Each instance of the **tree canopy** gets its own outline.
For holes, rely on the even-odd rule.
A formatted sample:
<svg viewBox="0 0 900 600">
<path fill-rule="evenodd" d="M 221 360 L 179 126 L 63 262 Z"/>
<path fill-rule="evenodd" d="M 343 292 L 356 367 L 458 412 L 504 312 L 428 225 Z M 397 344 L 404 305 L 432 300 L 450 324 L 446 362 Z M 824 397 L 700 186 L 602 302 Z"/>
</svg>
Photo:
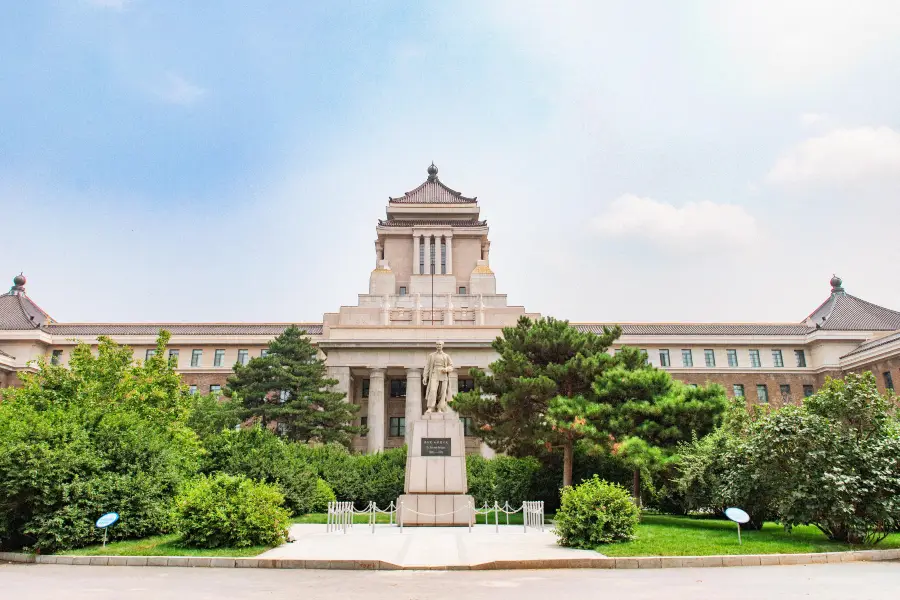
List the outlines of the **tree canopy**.
<svg viewBox="0 0 900 600">
<path fill-rule="evenodd" d="M 264 355 L 250 360 L 247 365 L 235 364 L 233 376 L 228 377 L 225 395 L 237 399 L 244 405 L 244 416 L 257 419 L 262 425 L 277 424 L 277 431 L 289 439 L 297 441 L 337 442 L 348 446 L 353 436 L 361 432 L 362 428 L 352 425 L 353 418 L 359 407 L 345 401 L 345 393 L 332 391 L 338 381 L 327 377 L 325 361 L 318 358 L 317 351 L 304 331 L 292 325 L 270 342 Z"/>
</svg>

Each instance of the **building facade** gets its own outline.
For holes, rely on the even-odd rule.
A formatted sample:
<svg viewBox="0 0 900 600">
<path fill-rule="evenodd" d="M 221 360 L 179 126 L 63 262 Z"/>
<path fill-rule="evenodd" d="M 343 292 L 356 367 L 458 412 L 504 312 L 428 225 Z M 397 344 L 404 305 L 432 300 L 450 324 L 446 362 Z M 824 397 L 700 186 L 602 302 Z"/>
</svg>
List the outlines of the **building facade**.
<svg viewBox="0 0 900 600">
<path fill-rule="evenodd" d="M 405 423 L 423 413 L 422 369 L 437 340 L 442 340 L 456 367 L 450 383 L 453 393 L 471 387 L 469 367 L 486 368 L 496 357 L 490 343 L 521 316 L 537 317 L 497 292 L 496 277 L 490 267 L 489 229 L 475 197 L 467 197 L 443 184 L 433 163 L 427 170 L 427 181 L 401 196 L 389 198 L 385 217 L 376 224 L 375 256 L 367 293 L 359 295 L 355 305 L 343 306 L 314 323 L 298 323 L 318 347 L 339 390 L 346 393 L 347 401 L 360 405 L 359 417 L 369 432 L 353 441 L 356 450 L 372 452 L 405 444 Z M 720 383 L 732 395 L 777 406 L 811 394 L 823 384 L 826 376 L 838 377 L 850 372 L 873 371 L 881 390 L 892 390 L 900 377 L 900 312 L 875 305 L 847 293 L 838 277 L 831 278 L 829 296 L 805 319 L 792 323 L 620 323 L 623 333 L 616 346 L 628 345 L 646 350 L 649 362 L 688 384 Z M 67 323 L 56 322 L 25 293 L 26 279 L 20 273 L 9 292 L 0 297 L 0 387 L 18 385 L 17 373 L 34 370 L 38 358 L 64 365 L 78 341 L 95 345 L 100 334 L 132 347 L 140 360 L 154 350 L 159 329 L 172 333 L 169 351 L 191 391 L 220 393 L 233 366 L 261 354 L 271 339 L 290 325 L 286 323 Z M 575 323 L 575 327 L 598 332 L 615 322 Z M 486 451 L 473 436 L 466 437 L 469 452 Z"/>
</svg>

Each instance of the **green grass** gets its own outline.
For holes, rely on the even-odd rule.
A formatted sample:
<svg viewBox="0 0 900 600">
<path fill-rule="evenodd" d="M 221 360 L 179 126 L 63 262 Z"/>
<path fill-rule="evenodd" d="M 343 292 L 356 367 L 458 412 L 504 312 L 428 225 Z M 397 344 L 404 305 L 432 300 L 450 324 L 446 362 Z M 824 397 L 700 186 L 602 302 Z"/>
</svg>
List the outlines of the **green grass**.
<svg viewBox="0 0 900 600">
<path fill-rule="evenodd" d="M 595 550 L 608 556 L 624 557 L 637 556 L 697 556 L 708 555 L 801 553 L 830 552 L 865 549 L 870 548 L 829 541 L 818 529 L 812 526 L 796 527 L 788 534 L 780 524 L 766 523 L 761 531 L 742 530 L 743 545 L 738 545 L 736 523 L 711 519 L 644 514 L 636 532 L 636 541 L 600 545 Z M 900 534 L 892 534 L 873 548 L 878 549 L 900 548 Z"/>
<path fill-rule="evenodd" d="M 74 550 L 64 551 L 59 554 L 90 556 L 170 556 L 247 557 L 255 556 L 269 549 L 267 546 L 255 546 L 244 548 L 229 548 L 201 549 L 185 547 L 179 544 L 180 538 L 179 534 L 169 534 L 134 540 L 111 542 L 104 547 L 100 545 L 90 546 Z"/>
</svg>

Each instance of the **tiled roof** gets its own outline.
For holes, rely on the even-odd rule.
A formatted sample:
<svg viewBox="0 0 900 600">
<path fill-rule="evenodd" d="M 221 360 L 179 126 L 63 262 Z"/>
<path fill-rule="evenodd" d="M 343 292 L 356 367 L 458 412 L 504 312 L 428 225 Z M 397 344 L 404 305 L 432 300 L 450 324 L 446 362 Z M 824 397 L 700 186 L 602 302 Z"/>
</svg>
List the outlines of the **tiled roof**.
<svg viewBox="0 0 900 600">
<path fill-rule="evenodd" d="M 80 323 L 76 324 L 54 323 L 42 328 L 52 335 L 156 335 L 162 328 L 175 335 L 279 335 L 291 324 L 281 323 L 145 323 L 133 324 L 111 323 Z M 321 335 L 323 327 L 321 323 L 297 323 L 296 325 L 311 335 Z"/>
<path fill-rule="evenodd" d="M 406 192 L 403 197 L 389 197 L 390 203 L 409 204 L 469 204 L 477 202 L 475 197 L 469 198 L 443 184 L 439 179 L 435 179 L 426 181 L 413 190 Z"/>
<path fill-rule="evenodd" d="M 900 329 L 900 313 L 865 301 L 842 291 L 834 293 L 814 311 L 806 320 L 811 326 L 826 330 L 875 331 L 891 331 Z"/>
<path fill-rule="evenodd" d="M 624 335 L 782 335 L 806 335 L 811 329 L 805 325 L 791 324 L 763 323 L 756 324 L 750 323 L 625 323 L 620 325 Z M 583 331 L 590 331 L 594 333 L 602 333 L 604 327 L 614 327 L 615 323 L 574 323 L 575 327 Z"/>
<path fill-rule="evenodd" d="M 443 219 L 418 219 L 414 220 L 402 219 L 395 219 L 381 220 L 380 218 L 377 225 L 385 227 L 404 227 L 427 226 L 436 226 L 471 227 L 483 227 L 487 225 L 486 220 Z"/>
<path fill-rule="evenodd" d="M 900 331 L 863 343 L 855 349 L 841 357 L 842 358 L 858 354 L 871 349 L 874 348 L 889 344 L 896 341 L 900 341 Z"/>
<path fill-rule="evenodd" d="M 0 296 L 0 330 L 11 330 L 34 329 L 51 320 L 49 316 L 41 309 L 22 291 L 18 292 L 11 291 Z"/>
</svg>

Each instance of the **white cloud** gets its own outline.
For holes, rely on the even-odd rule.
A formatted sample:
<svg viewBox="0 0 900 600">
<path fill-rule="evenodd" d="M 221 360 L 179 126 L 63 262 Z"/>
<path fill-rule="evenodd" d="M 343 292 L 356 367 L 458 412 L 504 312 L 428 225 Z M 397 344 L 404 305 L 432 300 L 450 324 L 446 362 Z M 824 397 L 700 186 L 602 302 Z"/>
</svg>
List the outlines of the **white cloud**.
<svg viewBox="0 0 900 600">
<path fill-rule="evenodd" d="M 781 156 L 765 178 L 769 183 L 780 184 L 809 183 L 869 183 L 900 178 L 900 133 L 888 127 L 858 127 L 835 130 L 823 135 L 810 138 L 796 145 Z"/>
<path fill-rule="evenodd" d="M 167 103 L 181 105 L 191 105 L 201 100 L 206 93 L 206 89 L 190 81 L 177 73 L 169 72 L 165 77 L 153 90 L 157 97 Z"/>
<path fill-rule="evenodd" d="M 690 202 L 681 207 L 632 194 L 625 194 L 614 200 L 606 211 L 593 220 L 594 229 L 600 233 L 615 237 L 627 237 L 644 238 L 661 244 L 691 245 L 713 241 L 733 246 L 740 246 L 755 240 L 758 235 L 757 221 L 742 206 L 730 204 L 718 204 L 710 201 Z"/>
<path fill-rule="evenodd" d="M 801 124 L 808 127 L 812 127 L 822 125 L 828 122 L 829 118 L 826 114 L 808 112 L 802 114 L 800 118 Z"/>
</svg>

